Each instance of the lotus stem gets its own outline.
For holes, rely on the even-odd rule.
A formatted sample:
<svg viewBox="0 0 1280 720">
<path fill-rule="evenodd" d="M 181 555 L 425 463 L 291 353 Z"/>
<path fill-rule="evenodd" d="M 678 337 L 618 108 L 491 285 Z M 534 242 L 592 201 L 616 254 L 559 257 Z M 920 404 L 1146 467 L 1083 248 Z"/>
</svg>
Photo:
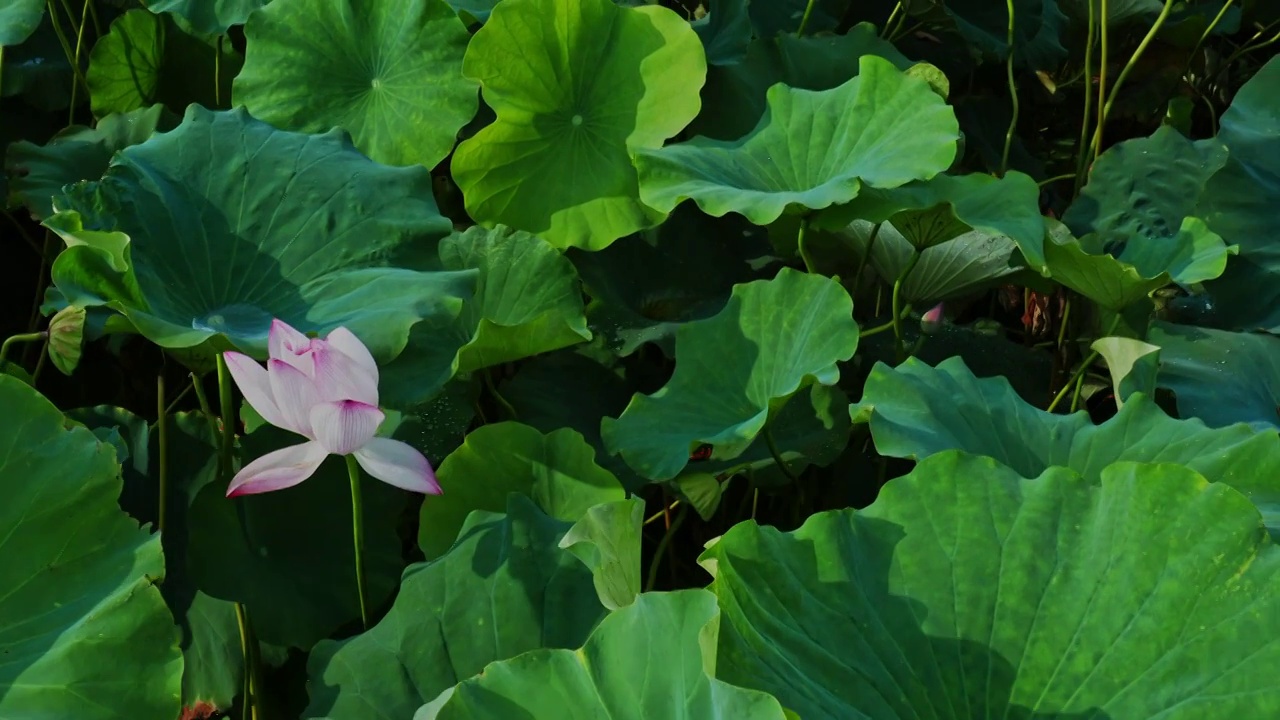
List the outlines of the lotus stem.
<svg viewBox="0 0 1280 720">
<path fill-rule="evenodd" d="M 797 251 L 801 258 L 807 273 L 814 274 L 814 267 L 805 249 L 804 243 L 808 228 L 809 218 L 807 214 L 801 217 L 797 237 Z"/>
<path fill-rule="evenodd" d="M 214 62 L 214 75 L 215 85 L 214 90 L 215 106 L 221 106 L 220 92 L 221 76 L 221 58 L 223 50 L 223 35 L 217 35 Z"/>
<path fill-rule="evenodd" d="M 683 504 L 672 523 L 666 530 L 655 551 L 649 570 L 643 592 L 650 592 L 656 583 L 657 573 L 660 567 L 662 559 L 674 535 L 684 521 L 687 515 L 688 506 Z"/>
<path fill-rule="evenodd" d="M 865 338 L 894 328 L 898 317 L 883 324 L 864 331 L 859 332 L 860 338 Z M 903 307 L 903 314 L 900 319 L 904 320 L 910 313 L 913 306 L 909 303 Z"/>
<path fill-rule="evenodd" d="M 815 0 L 808 0 L 806 7 L 799 26 L 796 33 L 797 37 L 802 36 L 811 16 L 811 14 L 815 4 Z"/>
<path fill-rule="evenodd" d="M 1098 108 L 1094 134 L 1089 153 L 1095 161 L 1100 153 L 1101 132 L 1104 121 L 1103 108 L 1105 104 L 1107 77 L 1107 65 L 1109 57 L 1108 30 L 1109 8 L 1108 0 L 1100 0 L 1101 16 L 1098 27 L 1100 42 L 1100 55 L 1099 78 L 1097 97 Z M 1087 180 L 1088 172 L 1082 172 L 1082 177 L 1077 179 L 1078 183 Z"/>
<path fill-rule="evenodd" d="M 852 289 L 850 294 L 856 299 L 863 273 L 868 262 L 875 245 L 875 243 L 883 223 L 876 223 L 873 227 L 866 249 L 854 275 Z"/>
<path fill-rule="evenodd" d="M 894 282 L 892 293 L 891 307 L 895 337 L 895 348 L 898 362 L 905 360 L 904 351 L 902 320 L 901 289 L 906 279 L 918 262 L 922 254 L 919 250 L 914 249 L 908 262 Z"/>
<path fill-rule="evenodd" d="M 1163 25 L 1171 11 L 1173 4 L 1173 0 L 1165 0 L 1161 11 L 1153 25 L 1133 53 L 1117 78 L 1115 83 L 1106 98 L 1105 104 L 1101 104 L 1097 126 L 1093 142 L 1095 160 L 1102 151 L 1102 140 L 1105 123 L 1119 91 L 1138 60 L 1144 53 Z M 1103 32 L 1105 57 L 1105 16 Z M 1100 85 L 1099 96 L 1101 102 L 1102 87 Z M 1106 7 L 1106 0 L 1103 0 L 1103 6 Z"/>
<path fill-rule="evenodd" d="M 1008 16 L 1007 40 L 1008 50 L 1006 61 L 1007 82 L 1009 87 L 1012 106 L 1012 115 L 1007 131 L 1000 164 L 999 176 L 1004 177 L 1008 170 L 1008 162 L 1012 143 L 1019 116 L 1020 108 L 1014 73 L 1015 12 L 1013 0 L 1006 0 Z"/>
<path fill-rule="evenodd" d="M 167 459 L 167 441 L 168 437 L 167 422 L 167 409 L 165 393 L 165 379 L 162 371 L 157 376 L 157 430 L 159 447 L 158 488 L 158 530 L 163 537 L 166 526 L 166 517 L 168 486 Z"/>
<path fill-rule="evenodd" d="M 903 3 L 899 0 L 895 5 L 892 11 L 881 30 L 881 37 L 888 38 L 889 32 L 888 34 L 889 29 L 893 24 L 898 15 L 903 9 Z"/>
<path fill-rule="evenodd" d="M 771 432 L 770 426 L 766 423 L 762 431 L 766 444 L 772 457 L 782 473 L 794 484 L 799 484 L 798 477 L 791 471 L 782 458 Z"/>
<path fill-rule="evenodd" d="M 232 458 L 234 442 L 235 416 L 233 406 L 232 388 L 233 384 L 223 355 L 219 352 L 216 356 L 216 363 L 220 406 L 221 426 L 219 449 L 220 467 L 223 482 L 229 482 L 233 467 Z"/>
<path fill-rule="evenodd" d="M 73 64 L 79 69 L 84 42 L 84 36 L 85 28 L 89 20 L 89 9 L 94 0 L 84 0 L 84 3 L 79 24 L 77 28 L 76 40 Z M 76 103 L 77 85 L 73 82 L 70 97 L 70 106 L 68 112 L 68 126 L 74 124 Z"/>
<path fill-rule="evenodd" d="M 14 335 L 4 340 L 0 347 L 0 363 L 2 363 L 7 359 L 9 350 L 13 343 L 21 343 L 36 342 L 45 339 L 47 333 L 43 331 L 40 332 L 28 333 Z"/>
<path fill-rule="evenodd" d="M 366 599 L 365 571 L 363 562 L 364 550 L 364 540 L 362 516 L 362 503 L 359 465 L 354 455 L 347 455 L 345 458 L 350 482 L 353 528 L 353 543 L 355 559 L 355 569 L 361 619 L 363 629 L 367 630 L 369 626 Z"/>
<path fill-rule="evenodd" d="M 219 434 L 217 424 L 200 378 L 199 379 L 194 372 L 190 374 L 192 383 L 192 387 L 197 399 L 198 404 L 208 424 L 210 436 L 216 443 Z"/>
<path fill-rule="evenodd" d="M 258 698 L 258 661 L 257 642 L 250 623 L 247 608 L 241 603 L 236 602 L 235 609 L 241 644 L 243 665 L 242 688 L 242 720 L 259 720 Z"/>
</svg>

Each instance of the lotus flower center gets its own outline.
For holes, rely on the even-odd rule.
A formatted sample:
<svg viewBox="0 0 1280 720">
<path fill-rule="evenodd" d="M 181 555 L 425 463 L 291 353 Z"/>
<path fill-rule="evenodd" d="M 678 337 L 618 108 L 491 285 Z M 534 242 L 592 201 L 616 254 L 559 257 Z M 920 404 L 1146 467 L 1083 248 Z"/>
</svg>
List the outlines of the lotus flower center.
<svg viewBox="0 0 1280 720">
<path fill-rule="evenodd" d="M 576 114 L 571 119 L 572 124 L 576 127 L 579 126 L 583 123 L 583 119 L 582 115 Z"/>
<path fill-rule="evenodd" d="M 378 78 L 374 78 L 371 82 L 371 87 L 374 89 L 379 89 L 382 85 L 382 81 Z"/>
</svg>

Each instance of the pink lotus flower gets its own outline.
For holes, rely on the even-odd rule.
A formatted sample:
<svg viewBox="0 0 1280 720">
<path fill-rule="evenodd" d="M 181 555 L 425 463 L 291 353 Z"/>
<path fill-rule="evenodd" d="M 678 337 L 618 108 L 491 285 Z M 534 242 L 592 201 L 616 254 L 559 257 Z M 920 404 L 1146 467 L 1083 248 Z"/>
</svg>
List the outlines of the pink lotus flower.
<svg viewBox="0 0 1280 720">
<path fill-rule="evenodd" d="M 229 371 L 245 399 L 268 423 L 306 437 L 308 442 L 271 452 L 244 466 L 229 484 L 227 497 L 276 491 L 296 485 L 311 477 L 328 455 L 354 455 L 360 466 L 372 476 L 395 487 L 426 494 L 442 493 L 429 461 L 418 451 L 404 442 L 374 436 L 386 416 L 378 407 L 378 369 L 370 352 L 354 334 L 340 326 L 323 339 L 312 339 L 279 320 L 273 320 L 268 339 L 269 358 L 266 370 L 250 357 L 236 352 L 223 353 Z"/>
<path fill-rule="evenodd" d="M 944 307 L 946 303 L 939 303 L 923 315 L 921 321 L 921 326 L 923 334 L 934 334 L 940 330 L 945 322 Z"/>
</svg>

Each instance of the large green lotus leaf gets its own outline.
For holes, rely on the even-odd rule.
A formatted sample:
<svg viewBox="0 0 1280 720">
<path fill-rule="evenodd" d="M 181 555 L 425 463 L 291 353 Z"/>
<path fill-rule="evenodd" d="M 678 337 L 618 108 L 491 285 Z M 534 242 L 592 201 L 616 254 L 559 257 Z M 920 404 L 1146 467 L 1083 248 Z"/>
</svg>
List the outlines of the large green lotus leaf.
<svg viewBox="0 0 1280 720">
<path fill-rule="evenodd" d="M 1066 29 L 1067 18 L 1058 7 L 1058 0 L 1013 0 L 1014 34 L 1013 50 L 1015 65 L 1036 70 L 1053 70 L 1068 55 L 1061 38 Z M 988 0 L 948 0 L 944 7 L 946 12 L 954 21 L 959 32 L 982 56 L 1003 61 L 1009 54 L 1008 31 L 1010 19 L 1007 4 Z"/>
<path fill-rule="evenodd" d="M 809 90 L 827 90 L 837 87 L 858 74 L 860 58 L 864 55 L 876 55 L 888 60 L 903 71 L 915 64 L 882 37 L 875 26 L 866 22 L 855 25 L 842 35 L 807 35 L 799 37 L 784 33 L 771 39 L 757 39 L 745 47 L 743 56 L 734 64 L 708 67 L 707 83 L 702 90 L 702 109 L 686 132 L 716 139 L 735 140 L 751 132 L 766 111 L 768 89 L 779 82 L 793 88 Z M 712 48 L 708 48 L 708 59 L 714 63 Z"/>
<path fill-rule="evenodd" d="M 525 496 L 513 493 L 504 501 L 505 515 L 484 511 L 470 513 L 454 545 L 440 559 L 407 567 L 396 601 L 385 617 L 367 632 L 344 641 L 324 640 L 315 647 L 308 661 L 310 703 L 304 718 L 409 718 L 418 707 L 454 685 L 485 670 L 488 664 L 540 648 L 579 647 L 606 612 L 597 599 L 590 571 L 569 552 L 557 546 L 571 525 L 546 516 Z"/>
<path fill-rule="evenodd" d="M 454 271 L 475 269 L 480 272 L 475 297 L 467 303 L 460 318 L 472 339 L 459 350 L 454 372 L 469 372 L 551 351 L 593 339 L 585 315 L 580 284 L 573 264 L 545 240 L 533 235 L 501 226 L 491 229 L 476 226 L 440 241 L 439 253 L 444 269 Z"/>
<path fill-rule="evenodd" d="M 1229 247 L 1198 218 L 1182 218 L 1180 229 L 1167 245 L 1156 245 L 1133 242 L 1103 246 L 1093 233 L 1077 240 L 1063 224 L 1052 220 L 1046 221 L 1049 228 L 1044 247 L 1048 268 L 1053 279 L 1112 311 L 1117 312 L 1147 297 L 1154 291 L 1171 283 L 1190 286 L 1221 275 L 1226 267 L 1228 256 L 1237 253 L 1236 247 Z"/>
<path fill-rule="evenodd" d="M 437 475 L 444 494 L 426 499 L 421 506 L 418 536 L 419 545 L 427 559 L 439 557 L 450 547 L 469 514 L 474 510 L 499 511 L 505 506 L 510 492 L 528 495 L 551 517 L 571 523 L 580 519 L 592 505 L 625 499 L 626 493 L 613 475 L 596 464 L 594 450 L 575 430 L 564 428 L 545 434 L 519 422 L 502 422 L 482 426 L 467 435 L 463 445 L 438 464 Z"/>
<path fill-rule="evenodd" d="M 922 251 L 974 230 L 990 235 L 1007 237 L 1015 241 L 1028 263 L 1036 269 L 1045 269 L 1044 251 L 1045 223 L 1039 209 L 1039 186 L 1030 176 L 1014 171 L 1001 178 L 982 174 L 972 174 L 960 176 L 938 175 L 929 180 L 912 182 L 896 188 L 865 188 L 850 203 L 821 212 L 814 223 L 827 227 L 842 227 L 857 219 L 876 223 L 888 222 L 915 248 Z"/>
<path fill-rule="evenodd" d="M 733 686 L 716 678 L 717 664 L 715 641 L 720 629 L 720 613 L 713 595 L 703 590 L 687 590 L 673 593 L 644 593 L 632 604 L 605 617 L 581 649 L 538 649 L 485 667 L 484 672 L 453 687 L 414 714 L 414 720 L 505 720 L 516 717 L 532 720 L 587 720 L 595 717 L 616 720 L 785 720 L 783 709 L 775 698 L 758 691 Z"/>
<path fill-rule="evenodd" d="M 482 84 L 484 101 L 494 109 L 498 119 L 459 145 L 452 159 L 452 176 L 464 195 L 467 212 L 480 224 L 501 223 L 540 235 L 558 247 L 604 248 L 616 239 L 655 224 L 662 216 L 641 203 L 632 153 L 656 148 L 687 125 L 699 108 L 698 92 L 705 78 L 705 59 L 698 36 L 678 14 L 657 5 L 634 8 L 620 7 L 607 0 L 503 0 L 472 39 L 463 64 L 463 75 Z"/>
<path fill-rule="evenodd" d="M 44 15 L 45 3 L 40 0 L 5 0 L 0 7 L 0 47 L 7 47 L 21 44 L 33 34 L 39 25 Z"/>
<path fill-rule="evenodd" d="M 76 125 L 64 129 L 42 146 L 24 140 L 8 145 L 5 157 L 5 170 L 10 179 L 10 202 L 23 204 L 38 221 L 53 214 L 52 198 L 62 193 L 64 186 L 80 181 L 101 178 L 116 151 L 145 141 L 155 133 L 171 130 L 177 123 L 177 118 L 161 105 L 154 105 L 125 113 L 108 115 L 100 120 L 94 128 Z"/>
<path fill-rule="evenodd" d="M 445 0 L 275 0 L 251 17 L 245 27 L 247 43 L 244 67 L 235 80 L 233 100 L 258 118 L 281 128 L 306 132 L 322 132 L 336 126 L 351 132 L 357 147 L 371 159 L 385 164 L 434 166 L 451 152 L 458 132 L 475 115 L 478 104 L 476 83 L 461 74 L 463 56 L 471 35 Z"/>
<path fill-rule="evenodd" d="M 452 323 L 473 285 L 475 272 L 423 273 L 382 266 L 384 256 L 403 244 L 447 233 L 452 225 L 436 213 L 426 169 L 384 167 L 363 157 L 338 130 L 317 136 L 278 131 L 238 110 L 215 113 L 193 105 L 179 128 L 118 152 L 102 181 L 80 185 L 54 204 L 62 211 L 45 221 L 71 245 L 53 264 L 53 281 L 72 305 L 106 305 L 124 314 L 146 338 L 166 348 L 191 348 L 214 338 L 261 358 L 266 356 L 266 337 L 272 317 L 281 319 L 302 330 L 323 333 L 343 324 L 359 336 L 381 362 L 392 359 L 405 347 L 410 327 L 426 318 Z M 118 247 L 101 247 L 104 232 L 125 248 L 129 267 L 123 274 L 111 265 L 124 261 Z"/>
<path fill-rule="evenodd" d="M 890 481 L 869 508 L 816 514 L 792 534 L 746 522 L 735 526 L 703 554 L 700 562 L 716 575 L 712 586 L 722 610 L 717 677 L 771 693 L 805 720 L 907 718 L 1147 718 L 1266 717 L 1280 713 L 1280 692 L 1270 671 L 1280 659 L 1280 554 L 1262 529 L 1257 512 L 1241 494 L 1174 464 L 1117 463 L 1103 470 L 1100 483 L 1059 467 L 1027 479 L 992 460 L 951 452 L 927 459 L 907 476 Z"/>
<path fill-rule="evenodd" d="M 724 309 L 714 317 L 686 324 L 676 331 L 676 371 L 667 384 L 652 395 L 635 395 L 619 419 L 605 418 L 600 430 L 608 451 L 621 456 L 640 475 L 655 481 L 675 478 L 686 465 L 692 448 L 703 442 L 717 447 L 721 458 L 734 458 L 747 449 L 764 429 L 772 406 L 813 382 L 831 386 L 840 378 L 836 362 L 849 359 L 857 348 L 858 327 L 852 316 L 852 300 L 837 280 L 784 268 L 775 278 L 737 285 Z"/>
<path fill-rule="evenodd" d="M 972 231 L 923 250 L 901 288 L 902 300 L 919 305 L 964 296 L 992 285 L 1019 270 L 1013 262 L 1019 247 L 1005 236 Z M 864 221 L 857 221 L 835 234 L 813 233 L 809 252 L 819 266 L 826 264 L 845 266 L 852 262 L 855 269 L 860 258 L 870 251 L 869 264 L 881 278 L 891 282 L 905 270 L 916 248 L 890 223 L 882 225 L 871 242 L 874 224 Z M 852 277 L 853 271 L 843 276 Z"/>
<path fill-rule="evenodd" d="M 1161 348 L 1158 383 L 1176 392 L 1179 414 L 1198 418 L 1211 427 L 1226 427 L 1243 421 L 1262 431 L 1280 429 L 1280 338 L 1268 334 L 1231 332 L 1160 322 L 1155 322 L 1149 330 L 1148 340 Z"/>
<path fill-rule="evenodd" d="M 1259 70 L 1237 93 L 1230 108 L 1221 117 L 1218 141 L 1227 147 L 1230 155 L 1226 166 L 1208 181 L 1195 213 L 1227 242 L 1240 247 L 1240 258 L 1230 264 L 1221 280 L 1207 287 L 1217 302 L 1219 315 L 1227 327 L 1247 329 L 1261 328 L 1280 333 L 1280 214 L 1276 210 L 1280 203 L 1280 94 L 1273 89 L 1280 83 L 1280 57 L 1275 57 Z"/>
<path fill-rule="evenodd" d="M 568 254 L 581 274 L 588 294 L 592 299 L 587 311 L 590 323 L 608 338 L 610 349 L 621 357 L 631 355 L 646 343 L 655 343 L 669 356 L 673 353 L 675 330 L 686 322 L 710 317 L 722 309 L 735 285 L 761 277 L 750 262 L 771 254 L 765 231 L 735 214 L 716 219 L 701 212 L 694 204 L 681 205 L 658 229 L 622 239 L 600 252 L 571 250 Z"/>
<path fill-rule="evenodd" d="M 160 539 L 141 527 L 116 505 L 123 484 L 113 449 L 84 427 L 70 427 L 58 409 L 22 381 L 0 375 L 0 406 L 5 409 L 0 438 L 0 576 L 0 717 L 111 720 L 142 717 L 171 718 L 178 716 L 183 665 L 177 630 L 157 586 L 165 572 Z"/>
<path fill-rule="evenodd" d="M 114 113 L 123 113 L 157 103 L 162 103 L 174 112 L 182 112 L 191 102 L 213 108 L 225 104 L 231 97 L 231 83 L 242 63 L 241 58 L 226 41 L 219 47 L 212 38 L 198 36 L 186 31 L 168 14 L 156 14 L 145 9 L 134 9 L 118 17 L 112 24 L 109 32 L 93 46 L 86 75 L 93 113 L 99 117 Z"/>
<path fill-rule="evenodd" d="M 186 512 L 187 558 L 191 575 L 199 589 L 214 598 L 245 604 L 258 638 L 264 643 L 308 649 L 346 623 L 359 621 L 360 612 L 355 573 L 349 481 L 342 458 L 329 457 L 312 477 L 294 488 L 263 494 L 226 499 L 226 484 L 218 479 L 216 453 L 205 444 L 188 452 L 189 476 L 182 480 L 190 498 Z M 404 564 L 397 526 L 404 511 L 408 494 L 365 475 L 363 479 L 364 561 L 368 605 L 374 612 L 390 598 Z M 245 463 L 275 450 L 304 441 L 297 435 L 266 425 L 240 438 L 241 454 Z"/>
<path fill-rule="evenodd" d="M 244 24 L 252 12 L 266 5 L 270 0 L 142 0 L 144 5 L 154 13 L 172 13 L 183 18 L 198 32 L 214 35 L 225 34 L 231 26 Z"/>
<path fill-rule="evenodd" d="M 644 202 L 667 213 L 684 200 L 692 199 L 707 213 L 717 216 L 736 211 L 760 226 L 770 224 L 787 211 L 818 210 L 853 200 L 864 185 L 886 188 L 932 177 L 946 169 L 955 158 L 958 126 L 953 112 L 925 81 L 901 73 L 887 60 L 871 55 L 860 57 L 860 75 L 833 89 L 815 92 L 774 85 L 768 92 L 768 111 L 750 135 L 732 142 L 700 138 L 654 150 L 639 150 L 636 159 Z"/>
<path fill-rule="evenodd" d="M 991 456 L 1026 477 L 1034 477 L 1051 466 L 1064 466 L 1096 481 L 1105 467 L 1119 461 L 1183 464 L 1214 482 L 1222 482 L 1246 494 L 1261 508 L 1269 528 L 1280 535 L 1280 435 L 1256 432 L 1243 423 L 1214 430 L 1198 419 L 1171 419 L 1147 395 L 1133 394 L 1113 418 L 1095 426 L 1085 411 L 1066 415 L 1050 414 L 1020 399 L 1003 377 L 977 379 L 959 358 L 951 358 L 931 367 L 912 358 L 894 369 L 878 362 L 868 377 L 861 402 L 850 409 L 856 421 L 868 421 L 878 451 L 885 456 L 919 459 L 950 449 Z"/>
</svg>

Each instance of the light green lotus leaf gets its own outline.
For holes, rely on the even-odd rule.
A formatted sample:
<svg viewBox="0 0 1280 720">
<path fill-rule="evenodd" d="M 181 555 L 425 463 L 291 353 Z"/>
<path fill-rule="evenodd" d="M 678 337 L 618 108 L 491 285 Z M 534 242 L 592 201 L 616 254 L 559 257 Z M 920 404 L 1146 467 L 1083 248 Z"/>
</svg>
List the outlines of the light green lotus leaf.
<svg viewBox="0 0 1280 720">
<path fill-rule="evenodd" d="M 109 307 L 124 314 L 143 336 L 167 349 L 194 348 L 192 362 L 209 359 L 209 341 L 266 358 L 266 335 L 273 317 L 303 330 L 325 333 L 341 324 L 359 336 L 382 363 L 404 349 L 411 326 L 427 318 L 452 323 L 474 286 L 474 271 L 424 273 L 384 266 L 386 256 L 401 245 L 448 232 L 451 224 L 436 213 L 426 169 L 383 167 L 360 155 L 340 131 L 311 136 L 276 130 L 239 110 L 215 113 L 193 105 L 179 128 L 120 151 L 101 181 L 77 185 L 54 204 L 60 212 L 46 221 L 69 245 L 53 264 L 52 279 L 69 304 Z"/>
<path fill-rule="evenodd" d="M 870 508 L 815 514 L 792 534 L 744 521 L 704 552 L 700 562 L 716 576 L 711 586 L 722 611 L 717 678 L 771 693 L 805 720 L 879 720 L 883 718 L 1144 718 L 1267 717 L 1280 712 L 1280 692 L 1270 671 L 1280 658 L 1280 553 L 1262 529 L 1257 510 L 1239 493 L 1175 464 L 1116 463 L 1091 480 L 1059 466 L 1028 479 L 990 459 L 949 452 L 926 459 L 911 474 L 887 482 Z"/>
<path fill-rule="evenodd" d="M 1156 389 L 1156 379 L 1160 361 L 1160 347 L 1132 338 L 1113 336 L 1096 339 L 1090 347 L 1105 360 L 1112 380 L 1112 388 L 1117 408 L 1123 407 L 1125 400 L 1135 392 L 1140 392 L 1148 396 L 1153 396 Z"/>
<path fill-rule="evenodd" d="M 467 212 L 482 225 L 500 223 L 540 235 L 558 247 L 603 249 L 616 239 L 657 223 L 663 216 L 641 203 L 632 153 L 657 148 L 691 121 L 699 109 L 698 92 L 705 79 L 705 58 L 697 35 L 680 15 L 660 6 L 620 7 L 609 0 L 503 0 L 472 39 L 464 60 L 463 75 L 481 84 L 484 99 L 498 119 L 459 145 L 452 159 L 452 176 L 464 195 Z"/>
<path fill-rule="evenodd" d="M 1222 114 L 1217 141 L 1227 147 L 1229 156 L 1226 166 L 1208 181 L 1195 212 L 1226 242 L 1240 247 L 1240 257 L 1229 264 L 1223 277 L 1207 287 L 1216 302 L 1220 327 L 1280 332 L 1280 212 L 1280 125 L 1275 121 L 1280 115 L 1280 94 L 1274 91 L 1280 81 L 1280 57 L 1273 57 L 1237 92 L 1230 108 Z"/>
<path fill-rule="evenodd" d="M 536 236 L 501 226 L 491 229 L 476 226 L 442 240 L 438 249 L 444 270 L 457 271 L 478 270 L 479 278 L 474 298 L 467 303 L 460 318 L 471 340 L 459 350 L 454 372 L 468 372 L 556 350 L 592 339 L 592 332 L 588 329 L 578 276 L 573 264 L 546 241 Z"/>
<path fill-rule="evenodd" d="M 6 0 L 0 7 L 0 47 L 16 46 L 22 43 L 32 35 L 40 24 L 44 15 L 45 3 L 40 0 Z"/>
<path fill-rule="evenodd" d="M 1166 415 L 1147 395 L 1133 394 L 1113 418 L 1095 426 L 1085 411 L 1067 415 L 1050 414 L 1021 400 L 1003 377 L 976 379 L 959 357 L 945 360 L 933 368 L 912 358 L 894 369 L 878 362 L 867 379 L 862 400 L 850 408 L 855 421 L 868 422 L 877 450 L 885 456 L 919 459 L 950 449 L 991 456 L 1026 477 L 1034 477 L 1050 466 L 1068 467 L 1095 481 L 1106 466 L 1119 461 L 1183 464 L 1214 482 L 1225 483 L 1250 497 L 1261 509 L 1271 531 L 1280 536 L 1280 435 L 1257 432 L 1242 423 L 1216 430 L 1197 419 L 1176 420 Z"/>
<path fill-rule="evenodd" d="M 186 30 L 170 14 L 156 14 L 145 9 L 135 9 L 127 12 L 112 22 L 109 32 L 93 45 L 86 76 L 93 115 L 100 117 L 113 113 L 124 113 L 160 102 L 175 113 L 183 112 L 192 102 L 212 108 L 226 105 L 231 98 L 231 82 L 242 65 L 242 59 L 229 42 L 218 43 L 211 37 L 200 36 Z"/>
<path fill-rule="evenodd" d="M 852 316 L 852 300 L 837 280 L 784 268 L 775 278 L 737 285 L 723 311 L 710 318 L 685 324 L 676 331 L 676 371 L 665 387 L 650 395 L 635 395 L 619 419 L 604 418 L 600 431 L 610 453 L 619 454 L 640 475 L 655 481 L 673 479 L 684 469 L 694 446 L 704 443 L 717 447 L 717 457 L 728 459 L 741 455 L 764 429 L 772 407 L 813 382 L 830 386 L 840 378 L 836 363 L 852 356 L 858 343 L 858 327 Z"/>
<path fill-rule="evenodd" d="M 566 428 L 544 434 L 533 428 L 516 422 L 501 422 L 484 425 L 469 433 L 460 447 L 438 464 L 437 475 L 444 494 L 428 499 L 421 505 L 418 544 L 428 559 L 439 557 L 447 551 L 470 513 L 476 510 L 497 511 L 505 507 L 510 492 L 530 496 L 549 516 L 565 522 L 576 523 L 592 506 L 625 499 L 626 493 L 613 475 L 596 464 L 594 449 L 574 430 Z"/>
<path fill-rule="evenodd" d="M 417 720 L 506 720 L 517 716 L 529 720 L 605 718 L 616 720 L 785 720 L 784 712 L 776 699 L 759 691 L 735 687 L 716 678 L 717 664 L 715 641 L 721 616 L 714 597 L 704 590 L 687 590 L 673 593 L 644 593 L 632 604 L 605 617 L 580 649 L 542 649 L 489 665 L 483 673 L 462 682 L 419 710 L 413 717 Z"/>
<path fill-rule="evenodd" d="M 9 144 L 5 157 L 5 170 L 9 177 L 10 202 L 21 202 L 37 220 L 41 220 L 53 214 L 52 198 L 61 194 L 64 186 L 80 181 L 101 178 L 117 150 L 144 142 L 155 133 L 171 130 L 179 121 L 160 104 L 123 113 L 109 115 L 98 121 L 96 127 L 71 126 L 58 133 L 43 146 L 23 140 Z"/>
<path fill-rule="evenodd" d="M 0 404 L 5 410 L 0 430 L 0 608 L 0 717 L 111 720 L 141 717 L 176 718 L 181 710 L 180 693 L 183 668 L 178 631 L 157 586 L 165 574 L 160 537 L 141 527 L 116 504 L 122 488 L 120 466 L 111 447 L 84 427 L 73 427 L 51 403 L 18 379 L 0 374 Z"/>
<path fill-rule="evenodd" d="M 235 79 L 233 99 L 257 118 L 284 129 L 317 134 L 338 126 L 350 132 L 358 149 L 381 164 L 435 166 L 451 152 L 458 131 L 474 117 L 478 105 L 477 84 L 461 75 L 463 56 L 471 35 L 445 0 L 273 0 L 244 25 L 247 44 L 244 68 Z"/>
<path fill-rule="evenodd" d="M 308 720 L 359 718 L 409 718 L 419 706 L 460 682 L 483 672 L 492 663 L 542 648 L 572 648 L 580 645 L 606 612 L 593 591 L 591 572 L 570 553 L 557 547 L 570 524 L 547 517 L 526 497 L 513 493 L 504 503 L 506 515 L 479 510 L 469 514 L 456 542 L 443 557 L 406 568 L 399 593 L 386 616 L 368 631 L 344 641 L 322 640 L 307 659 L 309 705 L 304 715 Z"/>
<path fill-rule="evenodd" d="M 817 216 L 815 225 L 833 228 L 843 227 L 856 220 L 878 223 L 888 222 L 916 249 L 922 251 L 975 230 L 990 236 L 1003 236 L 1014 240 L 1031 267 L 1043 270 L 1045 265 L 1044 249 L 1045 223 L 1039 209 L 1039 187 L 1030 176 L 1014 171 L 1002 178 L 981 174 L 972 174 L 960 176 L 938 175 L 929 180 L 912 182 L 896 188 L 866 188 L 850 203 L 824 211 Z"/>
<path fill-rule="evenodd" d="M 183 18 L 197 31 L 211 35 L 226 34 L 230 27 L 243 24 L 252 13 L 272 0 L 142 0 L 143 4 L 154 13 L 172 13 Z"/>
<path fill-rule="evenodd" d="M 945 170 L 954 160 L 959 129 L 953 112 L 924 80 L 907 76 L 885 59 L 870 55 L 860 58 L 860 74 L 832 90 L 813 92 L 775 85 L 768 91 L 768 111 L 749 136 L 730 142 L 698 138 L 663 148 L 636 152 L 643 201 L 666 213 L 685 200 L 692 199 L 706 212 L 717 217 L 736 211 L 760 226 L 770 224 L 786 212 L 818 210 L 853 200 L 864 185 L 888 188 L 931 177 Z"/>
<path fill-rule="evenodd" d="M 641 577 L 642 538 L 645 503 L 641 497 L 633 496 L 629 499 L 604 503 L 590 508 L 561 539 L 559 546 L 574 555 L 592 572 L 594 585 L 601 603 L 611 611 L 630 605 L 641 592 Z"/>
<path fill-rule="evenodd" d="M 1147 339 L 1161 348 L 1158 382 L 1176 393 L 1178 411 L 1182 416 L 1199 418 L 1210 427 L 1225 427 L 1244 422 L 1263 432 L 1280 429 L 1280 338 L 1264 333 L 1239 333 L 1160 322 L 1154 322 Z"/>
</svg>

